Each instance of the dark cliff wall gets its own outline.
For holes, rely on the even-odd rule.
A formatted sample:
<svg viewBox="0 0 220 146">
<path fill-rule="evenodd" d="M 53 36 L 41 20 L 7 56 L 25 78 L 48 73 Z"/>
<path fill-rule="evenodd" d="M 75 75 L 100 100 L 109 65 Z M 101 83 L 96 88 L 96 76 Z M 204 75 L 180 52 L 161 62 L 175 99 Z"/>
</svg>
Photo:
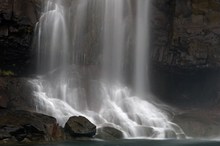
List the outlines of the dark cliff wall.
<svg viewBox="0 0 220 146">
<path fill-rule="evenodd" d="M 156 44 L 152 50 L 152 57 L 155 62 L 160 63 L 166 65 L 189 67 L 191 66 L 195 67 L 219 67 L 220 63 L 220 51 L 219 47 L 220 43 L 220 0 L 175 0 L 169 1 L 169 0 L 163 3 L 169 4 L 167 6 L 163 5 L 162 8 L 166 10 L 160 11 L 160 13 L 157 17 L 157 23 L 159 23 L 161 30 L 157 36 L 154 40 Z M 159 4 L 163 2 L 161 0 L 157 0 Z M 159 31 L 156 28 L 155 31 Z M 162 37 L 159 36 L 163 34 Z M 166 36 L 164 33 L 167 33 Z"/>
<path fill-rule="evenodd" d="M 207 105 L 208 106 L 219 105 L 220 101 L 220 71 L 219 67 L 220 59 L 220 17 L 220 0 L 214 0 L 156 0 L 154 3 L 152 18 L 152 44 L 151 53 L 152 65 L 150 70 L 152 90 L 156 96 L 172 104 L 184 107 L 195 107 Z"/>
<path fill-rule="evenodd" d="M 38 20 L 39 16 L 40 2 L 40 0 L 0 0 L 0 69 L 1 73 L 10 70 L 11 73 L 20 74 L 26 73 L 28 68 L 30 67 L 31 49 L 31 45 L 33 34 L 35 24 Z"/>
<path fill-rule="evenodd" d="M 219 49 L 220 41 L 220 1 L 212 0 L 154 0 L 152 10 L 152 22 L 151 20 L 152 28 L 152 33 L 151 37 L 152 41 L 151 53 L 151 57 L 154 63 L 162 65 L 185 67 L 215 67 L 220 65 L 220 53 Z M 39 20 L 41 5 L 41 0 L 0 0 L 0 49 L 1 47 L 0 56 L 0 70 L 12 70 L 17 73 L 21 73 L 26 71 L 28 65 L 30 65 L 31 51 L 31 45 L 35 23 Z M 64 1 L 69 3 L 69 0 Z M 92 59 L 87 59 L 91 62 Z M 94 54 L 92 51 L 90 54 Z"/>
<path fill-rule="evenodd" d="M 151 16 L 151 45 L 150 54 L 151 59 L 155 62 L 161 63 L 163 62 L 165 63 L 164 59 L 167 53 L 167 51 L 170 47 L 171 44 L 170 43 L 172 38 L 173 30 L 173 23 L 175 8 L 175 2 L 172 0 L 155 0 L 152 5 Z"/>
</svg>

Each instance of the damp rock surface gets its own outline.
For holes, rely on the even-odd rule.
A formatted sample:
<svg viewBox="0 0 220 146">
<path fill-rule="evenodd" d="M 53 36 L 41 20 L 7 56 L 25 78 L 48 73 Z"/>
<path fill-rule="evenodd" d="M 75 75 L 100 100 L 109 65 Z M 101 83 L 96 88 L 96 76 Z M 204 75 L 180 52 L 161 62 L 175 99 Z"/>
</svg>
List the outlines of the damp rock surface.
<svg viewBox="0 0 220 146">
<path fill-rule="evenodd" d="M 59 127 L 55 118 L 41 114 L 32 112 L 18 110 L 14 110 L 0 109 L 0 143 L 22 142 L 26 143 L 29 142 L 52 141 L 61 138 L 60 131 L 61 131 Z"/>
<path fill-rule="evenodd" d="M 154 0 L 154 5 L 152 9 L 153 16 L 152 17 L 152 35 L 154 40 L 152 44 L 151 55 L 153 60 L 159 64 L 170 66 L 188 67 L 199 67 L 199 68 L 212 66 L 219 67 L 220 61 L 219 45 L 220 21 L 220 10 L 219 12 L 220 5 L 219 1 L 213 0 Z"/>
<path fill-rule="evenodd" d="M 209 138 L 218 137 L 220 133 L 220 124 L 219 111 L 209 110 L 211 111 L 193 110 L 191 111 L 186 111 L 182 113 L 178 114 L 174 117 L 173 121 L 179 125 L 188 137 L 201 138 Z"/>
<path fill-rule="evenodd" d="M 96 126 L 87 119 L 85 117 L 81 116 L 77 117 L 78 116 L 73 116 L 72 118 L 71 116 L 65 125 L 65 131 L 69 133 L 72 137 L 93 137 L 96 133 Z"/>
<path fill-rule="evenodd" d="M 0 71 L 11 70 L 14 74 L 19 75 L 27 73 L 27 68 L 29 68 L 31 62 L 32 52 L 32 42 L 34 29 L 35 25 L 38 20 L 40 16 L 41 0 L 0 0 L 0 49 L 1 47 L 0 54 Z M 2 75 L 0 72 L 0 76 Z"/>
<path fill-rule="evenodd" d="M 0 77 L 0 108 L 14 109 L 19 110 L 24 110 L 33 111 L 35 110 L 34 97 L 32 93 L 33 91 L 33 89 L 30 83 L 28 78 L 9 77 Z"/>
<path fill-rule="evenodd" d="M 119 130 L 115 128 L 107 126 L 102 127 L 98 128 L 96 138 L 98 138 L 108 140 L 122 139 L 124 137 L 122 132 Z"/>
</svg>

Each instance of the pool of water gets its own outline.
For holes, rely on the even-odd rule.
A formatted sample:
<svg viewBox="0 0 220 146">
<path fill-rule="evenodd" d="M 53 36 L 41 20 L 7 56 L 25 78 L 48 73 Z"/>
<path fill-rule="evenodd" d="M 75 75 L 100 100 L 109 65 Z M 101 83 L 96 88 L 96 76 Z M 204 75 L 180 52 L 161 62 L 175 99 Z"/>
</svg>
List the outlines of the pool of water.
<svg viewBox="0 0 220 146">
<path fill-rule="evenodd" d="M 43 144 L 33 144 L 27 146 L 220 146 L 220 141 L 214 140 L 216 141 L 206 140 L 118 140 L 114 141 L 76 141 L 59 143 Z"/>
</svg>

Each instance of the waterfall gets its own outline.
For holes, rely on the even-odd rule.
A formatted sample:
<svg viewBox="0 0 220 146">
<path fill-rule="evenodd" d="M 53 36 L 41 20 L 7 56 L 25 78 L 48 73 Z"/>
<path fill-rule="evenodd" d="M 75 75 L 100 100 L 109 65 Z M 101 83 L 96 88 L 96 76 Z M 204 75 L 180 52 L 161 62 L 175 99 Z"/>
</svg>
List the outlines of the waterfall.
<svg viewBox="0 0 220 146">
<path fill-rule="evenodd" d="M 135 74 L 134 78 L 135 88 L 136 92 L 140 94 L 141 95 L 146 94 L 145 90 L 148 90 L 149 86 L 147 81 L 148 79 L 148 70 L 147 72 L 148 59 L 149 39 L 149 28 L 148 24 L 149 16 L 149 0 L 141 0 L 137 2 L 137 10 L 136 27 L 136 31 L 135 54 Z"/>
<path fill-rule="evenodd" d="M 159 103 L 155 104 L 150 98 L 145 99 L 139 95 L 146 94 L 148 83 L 147 67 L 148 67 L 147 59 L 149 46 L 148 38 L 149 32 L 148 20 L 149 8 L 149 0 L 138 0 L 136 6 L 132 5 L 131 0 L 78 0 L 74 1 L 56 0 L 47 0 L 45 3 L 45 8 L 35 30 L 35 43 L 37 55 L 37 70 L 39 74 L 38 78 L 30 81 L 35 88 L 34 92 L 37 111 L 56 117 L 60 125 L 63 126 L 70 116 L 79 115 L 85 116 L 99 127 L 106 125 L 110 125 L 120 130 L 124 133 L 125 138 L 143 137 L 150 138 L 169 138 L 170 133 L 175 133 L 178 139 L 183 132 L 178 126 L 170 122 L 166 112 L 159 108 Z M 131 53 L 134 61 L 134 78 L 135 90 L 133 90 L 125 83 L 127 72 L 126 65 L 130 59 L 128 53 Z M 135 14 L 131 14 L 132 8 L 136 10 Z M 133 47 L 134 53 L 128 52 Z"/>
<path fill-rule="evenodd" d="M 104 14 L 105 12 L 104 21 L 104 30 L 103 37 L 104 35 L 103 48 L 103 72 L 104 78 L 109 78 L 110 80 L 114 79 L 119 81 L 122 77 L 124 56 L 123 56 L 125 48 L 125 32 L 126 24 L 124 20 L 124 15 L 123 13 L 125 0 L 106 0 L 105 9 Z"/>
</svg>

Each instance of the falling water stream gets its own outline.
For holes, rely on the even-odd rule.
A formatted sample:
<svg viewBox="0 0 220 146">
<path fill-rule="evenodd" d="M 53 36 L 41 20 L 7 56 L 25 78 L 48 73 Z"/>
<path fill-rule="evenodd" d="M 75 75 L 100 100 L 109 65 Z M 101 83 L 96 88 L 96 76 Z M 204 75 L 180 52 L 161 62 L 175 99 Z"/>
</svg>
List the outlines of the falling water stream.
<svg viewBox="0 0 220 146">
<path fill-rule="evenodd" d="M 126 138 L 144 137 L 149 138 L 169 138 L 172 133 L 176 134 L 178 139 L 183 134 L 182 130 L 176 125 L 170 122 L 169 118 L 163 110 L 149 98 L 144 98 L 140 96 L 148 93 L 148 52 L 149 44 L 148 40 L 149 36 L 148 16 L 149 12 L 149 0 L 137 0 L 136 5 L 132 5 L 131 0 L 78 0 L 74 1 L 56 0 L 46 0 L 44 10 L 35 30 L 35 43 L 37 54 L 37 69 L 40 75 L 37 79 L 31 81 L 35 88 L 34 92 L 37 111 L 56 117 L 59 123 L 63 126 L 70 116 L 79 115 L 85 116 L 99 127 L 108 125 L 121 130 Z M 132 57 L 134 58 L 133 77 L 131 80 L 134 82 L 134 91 L 125 83 L 127 57 L 127 53 L 131 39 L 134 41 Z M 90 53 L 91 52 L 100 52 L 92 60 L 99 60 L 98 64 L 88 65 L 88 58 L 92 58 Z M 132 24 L 129 20 L 128 15 L 131 15 L 132 7 L 135 12 L 135 16 Z M 95 47 L 88 43 L 96 43 Z"/>
</svg>

